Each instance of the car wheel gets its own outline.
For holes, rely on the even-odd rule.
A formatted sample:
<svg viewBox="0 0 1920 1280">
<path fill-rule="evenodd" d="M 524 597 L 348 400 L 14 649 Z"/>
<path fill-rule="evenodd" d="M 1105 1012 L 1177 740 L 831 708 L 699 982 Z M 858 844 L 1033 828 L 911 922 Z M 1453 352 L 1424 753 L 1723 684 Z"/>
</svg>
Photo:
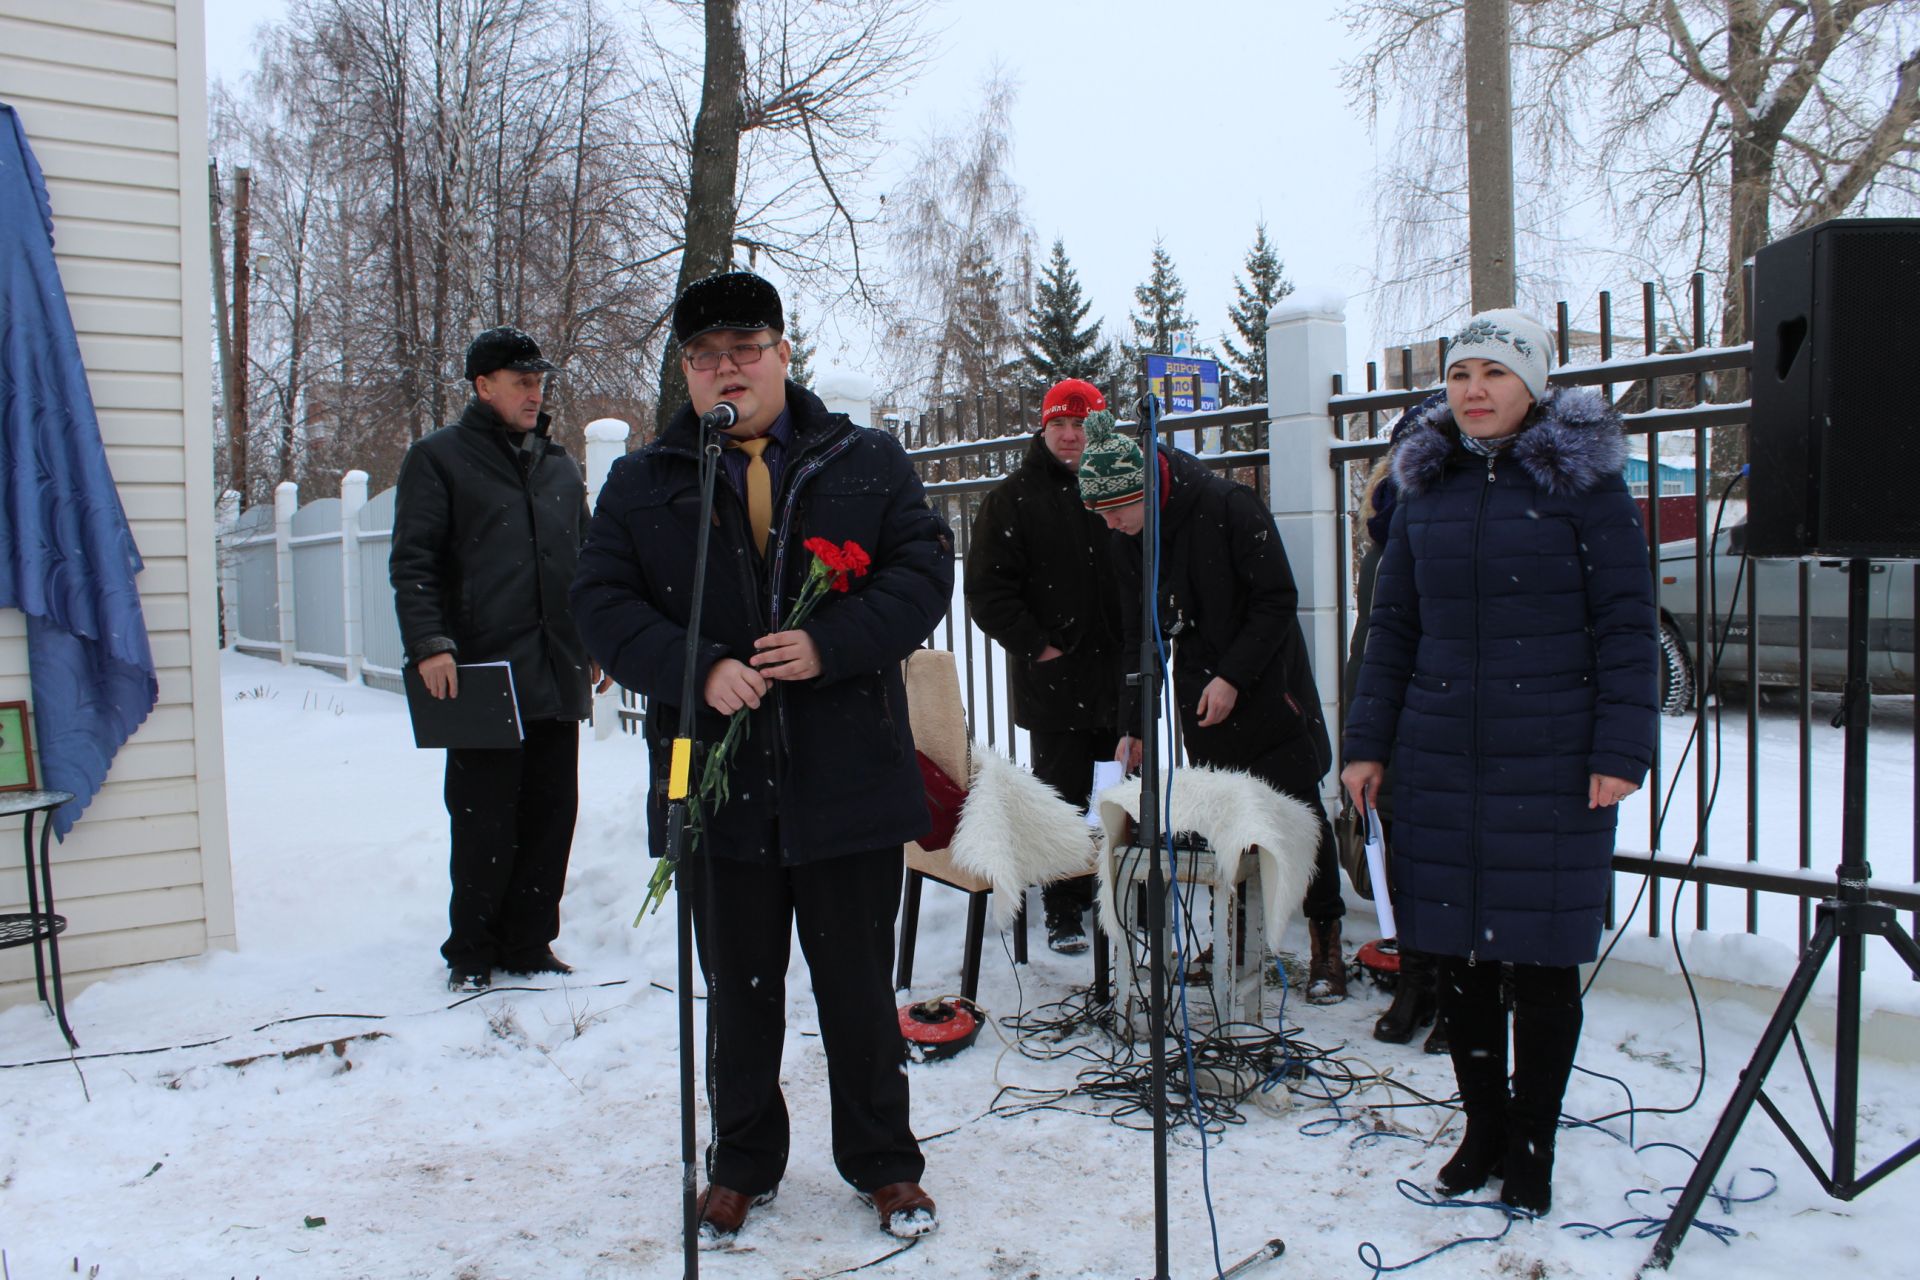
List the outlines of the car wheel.
<svg viewBox="0 0 1920 1280">
<path fill-rule="evenodd" d="M 1695 676 L 1683 641 L 1673 623 L 1663 620 L 1658 628 L 1661 658 L 1659 707 L 1662 714 L 1670 716 L 1684 715 L 1693 707 L 1695 696 Z"/>
</svg>

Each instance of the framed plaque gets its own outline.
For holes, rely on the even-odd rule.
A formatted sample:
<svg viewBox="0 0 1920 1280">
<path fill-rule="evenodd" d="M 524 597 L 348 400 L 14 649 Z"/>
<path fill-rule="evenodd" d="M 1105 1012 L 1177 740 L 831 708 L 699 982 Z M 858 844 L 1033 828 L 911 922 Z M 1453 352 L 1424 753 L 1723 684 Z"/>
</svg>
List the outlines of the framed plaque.
<svg viewBox="0 0 1920 1280">
<path fill-rule="evenodd" d="M 0 792 L 38 789 L 31 738 L 31 718 L 28 705 L 25 701 L 0 702 Z"/>
</svg>

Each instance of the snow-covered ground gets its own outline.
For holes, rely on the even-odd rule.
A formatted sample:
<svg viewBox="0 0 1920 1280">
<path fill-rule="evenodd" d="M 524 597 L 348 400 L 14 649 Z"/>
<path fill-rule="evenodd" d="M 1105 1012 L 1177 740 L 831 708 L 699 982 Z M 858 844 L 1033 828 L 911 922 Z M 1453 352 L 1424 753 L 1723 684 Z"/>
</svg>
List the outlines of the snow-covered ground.
<svg viewBox="0 0 1920 1280">
<path fill-rule="evenodd" d="M 650 865 L 640 849 L 642 749 L 635 738 L 582 742 L 583 808 L 557 950 L 580 969 L 569 981 L 456 1001 L 444 989 L 437 949 L 446 907 L 440 754 L 412 748 L 400 699 L 321 674 L 229 655 L 223 660 L 239 951 L 127 971 L 78 995 L 70 1010 L 85 1056 L 71 1064 L 51 1019 L 36 1005 L 0 1012 L 0 1245 L 8 1278 L 128 1277 L 671 1277 L 680 1274 L 674 943 L 670 915 L 630 926 Z M 951 1062 L 911 1067 L 916 1128 L 928 1141 L 926 1185 L 941 1203 L 942 1230 L 920 1246 L 860 1271 L 862 1277 L 1135 1277 L 1153 1269 L 1150 1137 L 1085 1113 L 1085 1099 L 1011 1118 L 987 1114 L 1002 1086 L 1068 1087 L 1081 1064 L 1008 1053 L 995 1030 Z M 1369 1241 L 1387 1266 L 1468 1236 L 1496 1235 L 1504 1224 L 1490 1211 L 1425 1208 L 1396 1190 L 1396 1179 L 1427 1185 L 1448 1151 L 1421 1145 L 1446 1118 L 1384 1085 L 1349 1098 L 1338 1112 L 1301 1096 L 1290 1113 L 1249 1111 L 1210 1148 L 1177 1133 L 1171 1155 L 1171 1275 L 1214 1274 L 1205 1188 L 1227 1265 L 1274 1236 L 1287 1256 L 1250 1275 L 1370 1276 L 1357 1251 Z M 1721 1182 L 1740 1203 L 1708 1205 L 1705 1219 L 1730 1227 L 1730 1245 L 1695 1232 L 1673 1267 L 1674 1276 L 1865 1280 L 1913 1275 L 1912 1247 L 1903 1227 L 1920 1171 L 1909 1167 L 1852 1204 L 1828 1199 L 1765 1118 L 1755 1115 L 1728 1160 Z M 1554 1211 L 1493 1243 L 1467 1243 L 1414 1268 L 1423 1277 L 1623 1277 L 1633 1275 L 1651 1243 L 1627 1226 L 1614 1239 L 1567 1229 L 1660 1213 L 1661 1189 L 1684 1181 L 1691 1162 L 1680 1150 L 1629 1147 L 1625 1120 L 1562 1131 Z M 703 1256 L 702 1270 L 743 1279 L 829 1276 L 890 1252 L 827 1157 L 824 1070 L 802 960 L 789 986 L 788 1096 L 794 1112 L 795 1153 L 779 1201 L 755 1214 L 735 1251 Z M 1631 1087 L 1633 1101 L 1647 1109 L 1676 1108 L 1696 1094 L 1699 1058 L 1693 1012 L 1676 980 L 1665 998 L 1591 994 L 1580 1063 Z M 1368 1037 L 1386 997 L 1372 991 L 1328 1010 L 1293 1004 L 1286 1010 L 1305 1036 L 1362 1073 L 1444 1097 L 1451 1083 L 1445 1060 Z M 1734 999 L 1705 1010 L 1709 1069 L 1699 1105 L 1677 1116 L 1643 1113 L 1632 1130 L 1640 1145 L 1674 1143 L 1698 1150 L 1766 1020 L 1763 1010 Z M 1863 1144 L 1870 1159 L 1920 1135 L 1920 1063 L 1869 1058 L 1862 1085 Z M 1088 975 L 1086 962 L 1050 955 L 1017 972 L 990 939 L 982 1000 L 1002 1016 L 1060 998 Z M 937 886 L 927 890 L 916 979 L 917 994 L 957 986 L 962 900 Z M 1729 978 L 1790 968 L 1792 947 L 1760 938 L 1702 938 L 1689 960 Z M 1876 804 L 1911 804 L 1911 722 L 1876 732 Z M 1625 1106 L 1618 1083 L 1577 1074 L 1566 1105 L 1570 1116 L 1597 1116 Z M 1805 1085 L 1789 1064 L 1771 1090 L 1808 1133 L 1819 1131 Z M 1912 999 L 1882 958 L 1869 975 L 1870 999 L 1902 1006 Z M 1905 823 L 1875 811 L 1893 870 L 1906 855 Z M 1838 737 L 1822 727 L 1822 794 L 1838 767 Z M 1624 949 L 1660 963 L 1668 941 L 1630 938 Z M 1768 797 L 1768 821 L 1793 821 L 1791 794 Z M 283 1059 L 283 1052 L 333 1041 L 342 1049 Z M 1736 929 L 1743 918 L 1715 903 L 1715 925 Z M 1369 936 L 1365 913 L 1355 913 L 1349 942 Z"/>
</svg>

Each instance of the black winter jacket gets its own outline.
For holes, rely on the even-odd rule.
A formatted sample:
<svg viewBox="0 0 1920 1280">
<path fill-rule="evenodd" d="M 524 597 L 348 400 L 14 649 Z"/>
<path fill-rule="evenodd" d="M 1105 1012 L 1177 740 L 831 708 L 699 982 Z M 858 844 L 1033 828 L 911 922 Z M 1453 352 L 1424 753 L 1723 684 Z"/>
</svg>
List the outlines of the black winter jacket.
<svg viewBox="0 0 1920 1280">
<path fill-rule="evenodd" d="M 409 663 L 446 651 L 466 663 L 506 660 L 511 664 L 522 719 L 586 719 L 590 704 L 588 657 L 569 611 L 566 592 L 573 576 L 585 521 L 585 488 L 581 470 L 562 448 L 547 437 L 548 417 L 541 414 L 532 448 L 523 452 L 497 413 L 473 399 L 457 422 L 415 441 L 404 457 L 397 483 L 389 571 L 400 629 Z"/>
<path fill-rule="evenodd" d="M 1331 748 L 1303 632 L 1297 619 L 1298 591 L 1273 517 L 1252 490 L 1216 474 L 1191 455 L 1168 447 L 1169 486 L 1161 517 L 1160 624 L 1172 644 L 1175 697 L 1187 750 L 1201 764 L 1246 768 L 1278 746 L 1307 735 L 1322 774 L 1331 762 Z M 1122 549 L 1118 560 L 1124 596 L 1125 653 L 1139 652 L 1142 538 L 1115 535 Z M 1198 724 L 1197 705 L 1205 686 L 1218 675 L 1238 691 L 1234 710 L 1224 723 L 1204 728 Z M 1139 734 L 1138 691 L 1130 685 L 1124 700 L 1123 732 Z"/>
<path fill-rule="evenodd" d="M 986 495 L 972 524 L 966 562 L 965 593 L 972 619 L 1008 652 L 1014 722 L 1033 731 L 1114 730 L 1117 722 L 1120 663 L 1119 589 L 1112 558 L 1111 535 L 1100 518 L 1084 507 L 1075 472 L 1060 463 L 1036 434 L 1019 468 Z M 1045 664 L 1035 661 L 1049 643 L 1064 652 Z"/>
<path fill-rule="evenodd" d="M 952 535 L 929 505 L 902 449 L 892 437 L 829 413 L 818 398 L 790 381 L 785 387 L 793 435 L 781 474 L 766 557 L 754 549 L 744 504 L 721 473 L 717 478 L 694 689 L 698 698 L 713 664 L 725 656 L 748 662 L 756 639 L 782 629 L 812 561 L 804 540 L 856 541 L 872 558 L 871 570 L 822 603 L 804 626 L 818 648 L 823 673 L 809 681 L 773 683 L 735 757 L 728 800 L 706 819 L 702 854 L 796 864 L 902 844 L 925 833 L 929 821 L 908 720 L 900 663 L 930 635 L 949 607 L 953 584 Z M 616 462 L 601 493 L 570 596 L 587 648 L 616 680 L 648 698 L 646 733 L 652 755 L 648 832 L 655 857 L 665 853 L 667 771 L 679 714 L 699 507 L 696 416 L 684 407 L 656 441 Z M 703 748 L 725 732 L 726 719 L 700 701 L 694 735 Z"/>
</svg>

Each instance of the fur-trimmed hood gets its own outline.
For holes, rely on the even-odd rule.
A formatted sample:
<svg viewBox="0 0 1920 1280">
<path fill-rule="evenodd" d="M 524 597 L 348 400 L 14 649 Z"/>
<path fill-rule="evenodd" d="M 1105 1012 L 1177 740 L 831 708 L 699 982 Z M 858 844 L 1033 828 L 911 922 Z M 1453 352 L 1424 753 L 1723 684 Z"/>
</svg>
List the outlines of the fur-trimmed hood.
<svg viewBox="0 0 1920 1280">
<path fill-rule="evenodd" d="M 1597 392 L 1587 389 L 1554 388 L 1540 401 L 1533 424 L 1524 428 L 1507 452 L 1544 491 L 1560 496 L 1588 492 L 1624 470 L 1627 454 L 1626 440 L 1620 417 Z M 1452 412 L 1443 397 L 1427 406 L 1402 434 L 1393 451 L 1393 476 L 1402 499 L 1433 490 L 1455 453 L 1463 453 Z"/>
</svg>

